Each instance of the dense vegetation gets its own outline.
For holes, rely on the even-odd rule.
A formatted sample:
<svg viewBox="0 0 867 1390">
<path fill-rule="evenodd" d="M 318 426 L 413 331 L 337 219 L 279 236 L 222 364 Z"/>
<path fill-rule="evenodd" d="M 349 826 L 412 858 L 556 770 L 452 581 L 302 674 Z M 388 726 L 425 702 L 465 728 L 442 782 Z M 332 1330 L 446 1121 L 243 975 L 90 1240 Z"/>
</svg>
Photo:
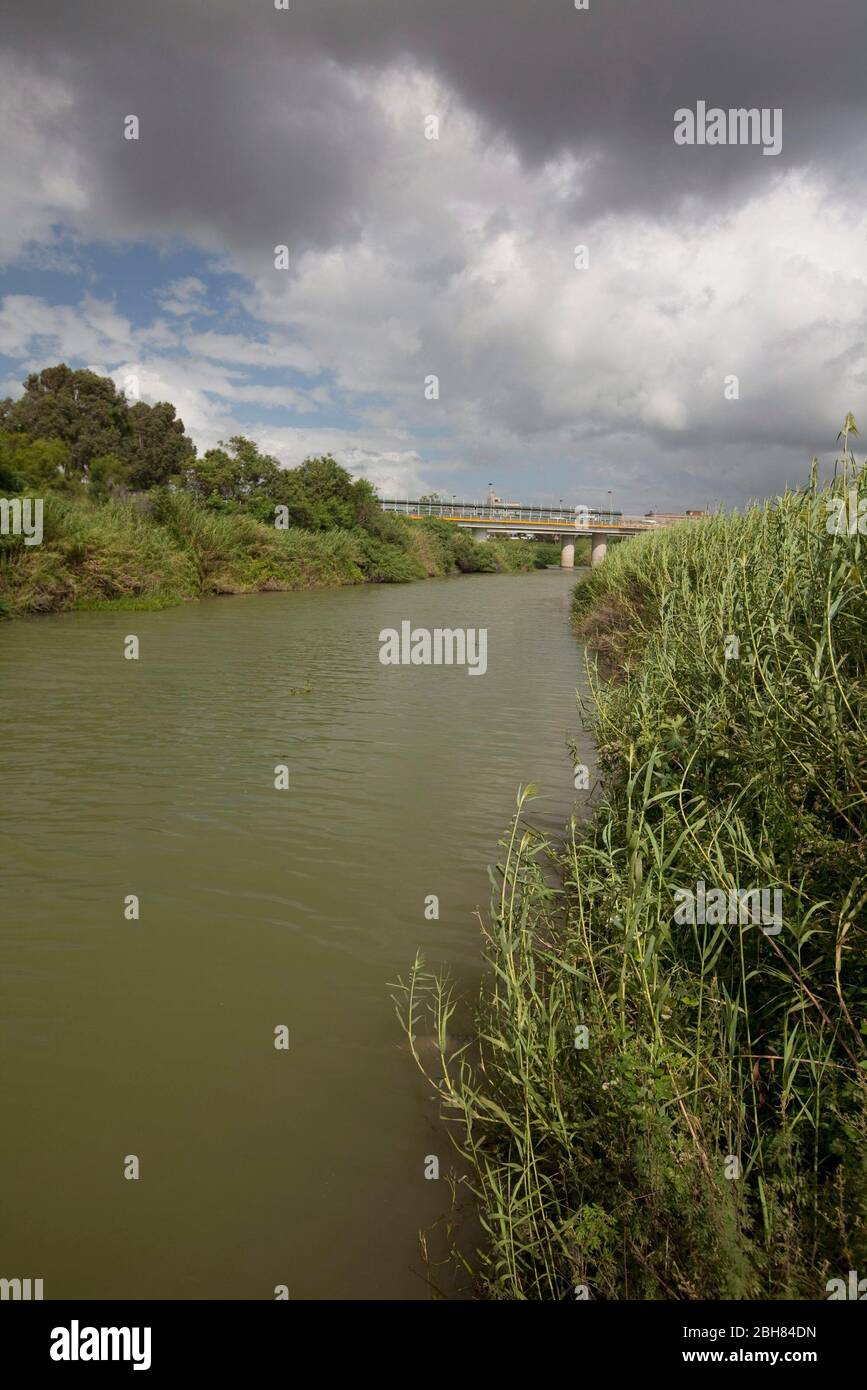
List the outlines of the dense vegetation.
<svg viewBox="0 0 867 1390">
<path fill-rule="evenodd" d="M 417 961 L 399 1007 L 412 1039 L 431 1009 L 442 1055 L 431 1080 L 441 1098 L 487 1233 L 484 1249 L 470 1263 L 483 1295 L 501 1298 L 645 1298 L 825 1298 L 827 1280 L 867 1271 L 867 606 L 864 553 L 867 476 L 849 456 L 847 427 L 841 468 L 832 486 L 811 485 L 772 503 L 639 537 L 619 547 L 576 589 L 575 612 L 582 633 L 606 651 L 606 681 L 595 671 L 593 715 L 602 779 L 591 821 L 573 822 L 565 845 L 549 845 L 525 823 L 526 790 L 507 838 L 486 938 L 492 973 L 483 990 L 474 1043 L 454 1050 L 447 1038 L 458 1000 Z M 710 887 L 781 890 L 783 926 L 777 934 L 741 918 L 678 923 L 675 894 L 701 881 Z M 826 524 L 848 497 L 847 520 L 837 535 Z"/>
<path fill-rule="evenodd" d="M 0 536 L 0 616 L 98 606 L 161 606 L 199 595 L 372 582 L 404 582 L 447 573 L 525 570 L 551 563 L 551 548 L 512 540 L 478 545 L 468 533 L 441 522 L 416 523 L 380 511 L 374 488 L 364 479 L 356 480 L 330 456 L 311 458 L 289 470 L 240 435 L 199 457 L 171 403 L 129 403 L 110 379 L 61 364 L 28 377 L 20 399 L 0 401 L 0 495 L 44 498 L 44 538 L 40 545 L 25 546 L 23 536 Z"/>
</svg>

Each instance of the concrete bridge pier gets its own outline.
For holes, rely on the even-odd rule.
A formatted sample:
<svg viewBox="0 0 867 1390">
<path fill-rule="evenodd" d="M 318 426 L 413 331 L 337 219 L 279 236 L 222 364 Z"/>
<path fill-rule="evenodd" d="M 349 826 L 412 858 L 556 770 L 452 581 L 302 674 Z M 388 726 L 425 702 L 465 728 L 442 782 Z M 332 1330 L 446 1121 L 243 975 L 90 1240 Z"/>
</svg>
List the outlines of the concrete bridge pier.
<svg viewBox="0 0 867 1390">
<path fill-rule="evenodd" d="M 601 564 L 605 557 L 607 552 L 607 536 L 603 533 L 591 533 L 591 567 L 594 568 Z"/>
<path fill-rule="evenodd" d="M 561 557 L 560 564 L 561 568 L 570 569 L 574 568 L 575 560 L 575 545 L 574 540 L 564 539 L 561 548 Z"/>
<path fill-rule="evenodd" d="M 476 529 L 473 536 L 474 539 L 479 542 L 487 542 L 489 539 L 489 532 L 481 529 Z"/>
</svg>

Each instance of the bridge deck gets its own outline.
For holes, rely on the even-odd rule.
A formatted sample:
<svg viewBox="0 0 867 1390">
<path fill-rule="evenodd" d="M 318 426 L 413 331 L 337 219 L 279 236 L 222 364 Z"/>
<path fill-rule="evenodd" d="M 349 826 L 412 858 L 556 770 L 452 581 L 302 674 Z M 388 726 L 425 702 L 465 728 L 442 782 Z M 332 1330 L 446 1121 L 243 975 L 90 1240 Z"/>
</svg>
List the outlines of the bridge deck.
<svg viewBox="0 0 867 1390">
<path fill-rule="evenodd" d="M 408 500 L 387 499 L 380 502 L 382 510 L 401 514 L 416 520 L 434 518 L 472 528 L 506 531 L 525 530 L 554 535 L 565 532 L 583 534 L 599 533 L 628 534 L 655 528 L 656 522 L 642 518 L 623 517 L 622 513 L 593 511 L 585 508 L 567 509 L 499 504 L 431 502 Z"/>
</svg>

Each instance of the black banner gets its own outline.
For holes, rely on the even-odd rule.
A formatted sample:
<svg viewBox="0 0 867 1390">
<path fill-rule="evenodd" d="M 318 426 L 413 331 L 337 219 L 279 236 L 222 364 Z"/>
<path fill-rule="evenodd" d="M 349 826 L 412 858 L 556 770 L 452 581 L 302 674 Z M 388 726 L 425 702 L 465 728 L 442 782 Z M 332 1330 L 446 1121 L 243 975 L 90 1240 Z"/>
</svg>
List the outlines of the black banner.
<svg viewBox="0 0 867 1390">
<path fill-rule="evenodd" d="M 815 1302 L 665 1304 L 581 1302 L 566 1306 L 455 1303 L 315 1302 L 42 1302 L 5 1302 L 0 1309 L 4 1371 L 15 1365 L 25 1372 L 51 1373 L 52 1378 L 111 1371 L 153 1377 L 188 1372 L 200 1379 L 240 1373 L 297 1370 L 313 1356 L 324 1370 L 348 1362 L 370 1373 L 370 1351 L 387 1348 L 392 1375 L 406 1351 L 409 1365 L 418 1358 L 420 1334 L 430 1358 L 442 1352 L 445 1366 L 453 1363 L 460 1336 L 461 1357 L 484 1337 L 484 1358 L 495 1365 L 499 1346 L 511 1358 L 517 1337 L 553 1331 L 575 1360 L 576 1373 L 593 1360 L 616 1376 L 621 1372 L 666 1375 L 678 1368 L 700 1374 L 708 1367 L 761 1366 L 774 1372 L 806 1368 L 827 1378 L 829 1372 L 858 1369 L 861 1361 L 866 1322 L 858 1300 Z M 502 1330 L 498 1341 L 489 1340 L 493 1329 Z"/>
</svg>

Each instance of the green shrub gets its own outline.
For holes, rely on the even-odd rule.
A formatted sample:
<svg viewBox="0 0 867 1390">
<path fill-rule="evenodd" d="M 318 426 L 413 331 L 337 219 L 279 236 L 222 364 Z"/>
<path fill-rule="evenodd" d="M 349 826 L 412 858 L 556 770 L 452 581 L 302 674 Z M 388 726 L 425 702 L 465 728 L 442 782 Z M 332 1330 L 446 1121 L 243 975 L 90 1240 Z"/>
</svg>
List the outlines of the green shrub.
<svg viewBox="0 0 867 1390">
<path fill-rule="evenodd" d="M 417 555 L 411 554 L 394 544 L 382 541 L 362 531 L 356 533 L 361 557 L 361 565 L 365 577 L 373 583 L 405 583 L 426 577 L 426 571 Z"/>
</svg>

